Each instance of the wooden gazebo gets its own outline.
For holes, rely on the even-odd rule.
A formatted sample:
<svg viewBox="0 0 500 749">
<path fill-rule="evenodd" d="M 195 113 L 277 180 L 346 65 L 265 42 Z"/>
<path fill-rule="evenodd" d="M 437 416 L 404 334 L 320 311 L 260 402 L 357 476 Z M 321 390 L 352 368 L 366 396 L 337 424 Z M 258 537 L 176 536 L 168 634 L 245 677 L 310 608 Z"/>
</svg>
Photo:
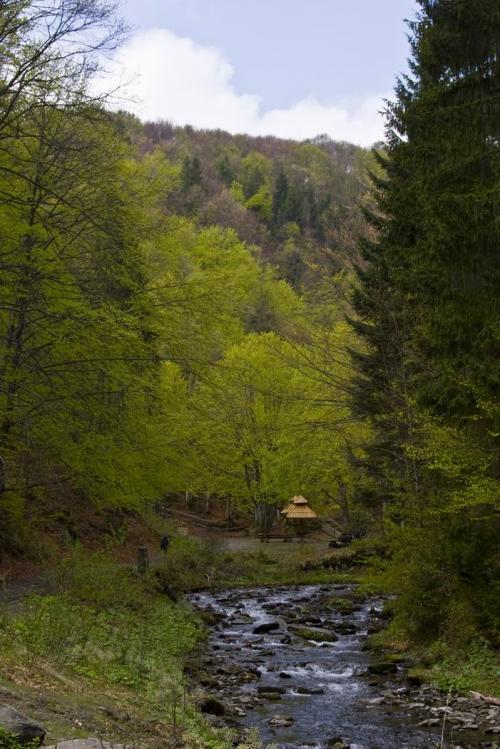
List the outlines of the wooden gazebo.
<svg viewBox="0 0 500 749">
<path fill-rule="evenodd" d="M 318 519 L 317 515 L 310 507 L 307 499 L 302 496 L 294 496 L 283 509 L 281 513 L 286 523 L 293 527 L 298 536 L 302 536 L 306 534 L 309 521 Z"/>
</svg>

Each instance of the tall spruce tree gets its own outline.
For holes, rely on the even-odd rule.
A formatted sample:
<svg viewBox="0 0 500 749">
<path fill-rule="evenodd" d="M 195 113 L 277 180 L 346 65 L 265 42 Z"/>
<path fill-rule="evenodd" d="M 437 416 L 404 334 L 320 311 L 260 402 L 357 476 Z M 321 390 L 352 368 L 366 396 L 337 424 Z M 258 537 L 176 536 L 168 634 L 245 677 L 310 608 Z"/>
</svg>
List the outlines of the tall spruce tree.
<svg viewBox="0 0 500 749">
<path fill-rule="evenodd" d="M 282 225 L 287 219 L 287 203 L 289 192 L 289 182 L 285 170 L 280 166 L 275 182 L 272 199 L 272 210 L 274 223 L 278 227 Z"/>
<path fill-rule="evenodd" d="M 500 115 L 500 7 L 497 0 L 419 0 L 420 12 L 411 24 L 411 75 L 398 81 L 395 103 L 388 106 L 387 154 L 378 157 L 386 169 L 386 178 L 376 180 L 378 211 L 370 218 L 377 231 L 377 240 L 365 243 L 354 304 L 359 318 L 354 324 L 367 343 L 367 353 L 358 357 L 357 408 L 372 419 L 377 436 L 372 445 L 368 467 L 382 501 L 392 499 L 391 519 L 397 521 L 398 563 L 406 565 L 407 575 L 400 576 L 402 613 L 417 634 L 449 635 L 458 611 L 469 634 L 479 629 L 495 638 L 500 620 L 496 542 L 498 531 L 498 453 L 500 373 L 497 360 L 500 287 L 499 261 Z"/>
</svg>

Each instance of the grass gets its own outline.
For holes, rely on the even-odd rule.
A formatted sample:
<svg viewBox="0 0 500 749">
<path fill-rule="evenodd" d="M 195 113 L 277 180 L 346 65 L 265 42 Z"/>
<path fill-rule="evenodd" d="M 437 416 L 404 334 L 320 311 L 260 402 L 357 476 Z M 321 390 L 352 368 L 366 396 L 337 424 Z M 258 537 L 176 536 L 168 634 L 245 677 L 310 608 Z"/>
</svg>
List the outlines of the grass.
<svg viewBox="0 0 500 749">
<path fill-rule="evenodd" d="M 460 650 L 452 649 L 441 642 L 435 643 L 428 653 L 426 660 L 431 662 L 429 673 L 431 681 L 442 690 L 465 694 L 472 690 L 500 698 L 500 661 L 498 654 L 494 653 L 486 642 L 477 639 L 470 642 L 468 646 Z"/>
<path fill-rule="evenodd" d="M 336 572 L 331 568 L 322 566 L 320 560 L 323 554 L 328 551 L 326 544 L 310 543 L 276 543 L 262 544 L 255 542 L 251 547 L 236 551 L 226 551 L 219 544 L 203 543 L 196 539 L 174 538 L 166 558 L 156 565 L 154 574 L 160 587 L 173 593 L 208 588 L 244 587 L 258 585 L 269 586 L 358 582 L 359 576 L 354 576 L 351 570 Z M 342 558 L 346 550 L 339 550 L 330 553 Z"/>
<path fill-rule="evenodd" d="M 0 618 L 0 682 L 13 694 L 14 706 L 19 708 L 26 699 L 30 702 L 30 716 L 42 723 L 48 732 L 47 743 L 90 735 L 139 747 L 185 747 L 189 749 L 228 749 L 234 745 L 232 732 L 212 728 L 198 711 L 197 704 L 201 696 L 185 680 L 183 670 L 184 660 L 198 648 L 206 635 L 204 625 L 190 606 L 181 601 L 175 602 L 157 592 L 153 575 L 141 580 L 132 569 L 118 564 L 103 554 L 88 555 L 78 548 L 53 573 L 52 595 L 30 596 L 18 612 L 3 608 Z M 252 739 L 251 749 L 260 746 Z M 33 705 L 39 705 L 34 715 Z"/>
</svg>

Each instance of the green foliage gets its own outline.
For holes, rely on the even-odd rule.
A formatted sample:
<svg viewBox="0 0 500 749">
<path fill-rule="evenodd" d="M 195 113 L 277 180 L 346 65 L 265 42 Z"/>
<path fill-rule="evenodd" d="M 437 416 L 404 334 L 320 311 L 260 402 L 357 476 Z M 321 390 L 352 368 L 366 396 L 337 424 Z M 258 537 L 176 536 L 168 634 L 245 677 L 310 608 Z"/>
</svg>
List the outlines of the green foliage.
<svg viewBox="0 0 500 749">
<path fill-rule="evenodd" d="M 193 539 L 178 537 L 172 540 L 166 558 L 156 566 L 153 572 L 154 583 L 158 590 L 176 594 L 191 590 L 206 588 L 218 583 L 225 567 L 231 559 L 230 555 L 221 553 L 215 544 L 206 543 Z"/>
<path fill-rule="evenodd" d="M 297 544 L 284 544 L 270 550 L 264 543 L 257 548 L 232 552 L 221 549 L 216 542 L 174 537 L 165 558 L 156 564 L 150 573 L 151 587 L 160 592 L 177 597 L 183 592 L 211 588 L 247 586 L 258 583 L 262 585 L 276 585 L 332 582 L 332 571 L 318 565 L 318 569 L 305 564 L 318 554 L 318 545 L 305 543 Z"/>
<path fill-rule="evenodd" d="M 39 745 L 39 741 L 34 740 L 30 742 L 20 742 L 18 738 L 7 733 L 2 729 L 0 727 L 0 749 L 36 749 Z"/>
<path fill-rule="evenodd" d="M 457 647 L 480 635 L 497 644 L 500 619 L 498 533 L 498 370 L 493 353 L 498 345 L 498 222 L 492 199 L 499 185 L 498 102 L 493 92 L 498 83 L 499 69 L 493 62 L 500 23 L 497 4 L 484 0 L 466 6 L 458 0 L 419 3 L 422 9 L 411 26 L 412 78 L 398 81 L 397 101 L 387 109 L 389 132 L 386 152 L 374 155 L 380 165 L 373 177 L 378 206 L 370 212 L 373 235 L 364 245 L 354 302 L 358 317 L 352 323 L 367 345 L 354 356 L 358 372 L 354 411 L 371 419 L 374 437 L 365 462 L 367 499 L 384 520 L 395 550 L 393 580 L 399 594 L 398 614 L 411 636 L 429 640 L 443 638 Z"/>
<path fill-rule="evenodd" d="M 280 167 L 275 182 L 272 199 L 272 206 L 273 220 L 276 226 L 280 226 L 288 219 L 287 204 L 289 193 L 289 182 L 285 170 Z"/>
<path fill-rule="evenodd" d="M 96 677 L 108 668 L 111 680 L 130 682 L 138 676 L 140 669 L 159 668 L 155 663 L 161 651 L 171 658 L 178 658 L 193 647 L 199 635 L 199 625 L 187 609 L 164 600 L 152 598 L 144 584 L 131 569 L 119 564 L 101 552 L 91 554 L 78 547 L 54 568 L 51 582 L 58 592 L 52 595 L 32 596 L 25 601 L 22 613 L 4 619 L 2 635 L 7 641 L 12 638 L 21 645 L 28 665 L 33 668 L 42 657 L 68 664 L 87 675 Z"/>
<path fill-rule="evenodd" d="M 275 504 L 300 485 L 318 491 L 318 503 L 349 479 L 348 454 L 361 449 L 350 426 L 341 441 L 338 424 L 346 419 L 348 409 L 340 392 L 348 377 L 315 384 L 326 355 L 318 353 L 317 344 L 329 324 L 315 318 L 315 286 L 323 270 L 329 278 L 331 267 L 308 261 L 322 257 L 326 215 L 341 193 L 339 174 L 359 186 L 362 169 L 360 153 L 326 140 L 308 145 L 176 128 L 164 122 L 145 125 L 123 112 L 113 115 L 91 97 L 92 49 L 83 68 L 64 68 L 51 58 L 56 40 L 48 39 L 48 60 L 42 57 L 12 106 L 13 120 L 0 118 L 1 259 L 0 348 L 0 546 L 14 552 L 39 549 L 45 532 L 53 532 L 54 517 L 65 518 L 66 530 L 73 540 L 79 536 L 79 519 L 110 508 L 140 510 L 168 492 L 221 492 L 243 508 L 259 502 Z M 44 24 L 48 8 L 25 26 L 17 3 L 2 29 L 9 46 L 10 63 L 3 71 L 6 76 L 24 62 L 29 34 L 41 39 L 58 24 Z M 71 27 L 82 19 L 111 45 L 115 40 L 111 3 L 80 3 L 73 17 L 64 3 L 57 12 Z M 300 439 L 309 441 L 322 430 L 313 461 L 326 467 L 334 456 L 335 472 L 297 469 Z M 322 293 L 321 306 L 339 309 L 338 298 Z M 342 203 L 355 204 L 360 192 L 352 186 L 350 199 L 342 193 Z M 293 290 L 309 287 L 311 297 L 301 300 Z M 228 393 L 242 412 L 228 412 Z M 337 424 L 329 446 L 326 421 Z M 314 338 L 314 366 L 305 365 Z M 334 181 L 328 167 L 339 160 Z M 102 596 L 112 595 L 103 577 Z M 344 345 L 356 345 L 351 335 Z M 329 409 L 325 403 L 342 402 Z"/>
<path fill-rule="evenodd" d="M 194 157 L 187 156 L 183 159 L 181 170 L 181 185 L 184 192 L 188 191 L 193 187 L 200 184 L 202 180 L 202 171 L 201 162 L 198 156 L 192 156 Z"/>
<path fill-rule="evenodd" d="M 266 222 L 270 222 L 272 215 L 272 198 L 268 185 L 264 184 L 247 200 L 245 204 L 248 209 L 257 213 L 261 220 Z"/>
<path fill-rule="evenodd" d="M 301 238 L 306 240 L 306 266 L 315 265 L 318 272 L 328 274 L 350 264 L 358 255 L 355 239 L 366 225 L 360 206 L 371 205 L 367 169 L 376 169 L 370 153 L 359 147 L 346 143 L 336 143 L 326 136 L 302 143 L 271 138 L 255 138 L 243 135 L 232 136 L 225 132 L 167 126 L 163 123 L 148 123 L 140 134 L 134 122 L 128 136 L 143 149 L 160 146 L 170 159 L 181 165 L 187 177 L 191 160 L 196 154 L 203 164 L 203 180 L 186 191 L 179 187 L 169 198 L 168 207 L 175 212 L 200 216 L 204 223 L 215 215 L 217 223 L 233 228 L 249 243 L 263 248 L 265 258 L 276 264 L 283 279 L 283 225 L 291 221 L 299 226 Z M 227 188 L 243 210 L 237 212 L 227 199 Z M 308 277 L 305 283 L 314 285 L 316 279 Z M 283 191 L 283 175 L 288 185 Z"/>
<path fill-rule="evenodd" d="M 241 161 L 241 181 L 245 197 L 248 199 L 255 195 L 265 188 L 271 173 L 271 163 L 264 155 L 256 151 L 253 151 Z"/>
<path fill-rule="evenodd" d="M 430 676 L 441 690 L 467 694 L 472 690 L 478 690 L 493 696 L 500 696 L 500 663 L 497 656 L 491 650 L 485 642 L 475 640 L 471 643 L 468 648 L 450 651 L 442 642 L 436 644 L 431 654 L 437 661 L 431 670 Z"/>
<path fill-rule="evenodd" d="M 229 731 L 221 732 L 217 736 L 211 735 L 206 731 L 198 729 L 194 732 L 183 733 L 183 741 L 186 749 L 229 749 L 235 746 L 234 741 Z M 245 741 L 245 743 L 237 744 L 236 749 L 276 749 L 274 744 L 264 746 L 259 737 L 258 732 L 252 729 Z"/>
<path fill-rule="evenodd" d="M 231 194 L 236 201 L 241 204 L 245 206 L 245 196 L 243 188 L 240 182 L 235 180 L 231 183 L 230 190 Z"/>
<path fill-rule="evenodd" d="M 123 600 L 124 586 L 133 583 L 133 577 L 123 578 L 123 567 L 101 555 L 86 556 L 79 550 L 62 567 L 58 578 L 65 591 L 56 595 L 33 596 L 23 601 L 22 607 L 16 611 L 6 610 L 0 626 L 0 666 L 9 669 L 13 663 L 31 678 L 54 673 L 59 674 L 67 690 L 83 683 L 93 692 L 105 694 L 107 702 L 112 694 L 125 701 L 129 699 L 138 705 L 141 716 L 148 715 L 164 724 L 167 736 L 185 734 L 192 746 L 212 746 L 218 749 L 229 749 L 232 745 L 232 732 L 213 729 L 206 723 L 197 709 L 197 696 L 190 691 L 183 675 L 183 665 L 186 658 L 198 645 L 204 634 L 204 627 L 192 609 L 184 603 L 172 603 L 167 597 L 154 594 L 149 588 L 149 580 L 141 590 L 141 603 Z M 113 571 L 116 579 L 116 593 L 103 595 L 99 588 L 104 582 L 105 588 Z M 6 742 L 6 749 L 17 749 L 17 744 Z M 77 579 L 81 564 L 86 568 Z"/>
<path fill-rule="evenodd" d="M 74 600 L 97 609 L 106 608 L 124 608 L 139 609 L 144 603 L 144 594 L 143 587 L 140 581 L 130 568 L 124 566 L 120 566 L 104 552 L 91 553 L 76 545 L 55 567 L 51 575 L 52 581 L 57 589 Z"/>
<path fill-rule="evenodd" d="M 5 201 L 0 212 L 0 232 L 4 249 L 3 292 L 0 313 L 0 354 L 2 362 L 0 397 L 1 450 L 0 513 L 3 518 L 1 543 L 14 546 L 20 535 L 12 532 L 21 508 L 28 512 L 51 499 L 65 484 L 71 493 L 96 504 L 135 506 L 154 489 L 145 483 L 155 462 L 152 450 L 157 435 L 151 401 L 156 389 L 156 354 L 150 335 L 152 321 L 144 306 L 146 269 L 138 246 L 144 235 L 156 231 L 158 193 L 174 183 L 174 173 L 156 153 L 139 162 L 117 138 L 105 115 L 96 113 L 94 121 L 87 122 L 87 111 L 66 113 L 48 108 L 30 126 L 30 135 L 3 155 L 2 188 L 14 198 Z"/>
<path fill-rule="evenodd" d="M 225 154 L 219 161 L 217 165 L 218 174 L 222 182 L 229 188 L 234 181 L 236 177 L 236 173 L 227 154 Z"/>
<path fill-rule="evenodd" d="M 224 359 L 212 369 L 210 376 L 193 391 L 193 409 L 213 428 L 196 436 L 195 446 L 199 467 L 197 474 L 199 480 L 207 475 L 211 491 L 239 498 L 240 506 L 252 508 L 262 503 L 280 507 L 284 497 L 291 496 L 300 488 L 305 492 L 313 490 L 316 506 L 328 500 L 329 488 L 333 494 L 340 483 L 351 484 L 352 472 L 345 444 L 348 438 L 353 451 L 362 431 L 359 426 L 343 426 L 350 409 L 340 384 L 345 373 L 340 368 L 338 388 L 318 376 L 322 358 L 312 359 L 308 349 L 282 341 L 275 333 L 250 334 L 226 352 Z M 350 333 L 345 325 L 340 325 L 333 335 L 340 341 Z M 334 411 L 327 401 L 334 396 L 337 400 Z M 338 434 L 334 433 L 336 423 L 340 424 Z"/>
</svg>

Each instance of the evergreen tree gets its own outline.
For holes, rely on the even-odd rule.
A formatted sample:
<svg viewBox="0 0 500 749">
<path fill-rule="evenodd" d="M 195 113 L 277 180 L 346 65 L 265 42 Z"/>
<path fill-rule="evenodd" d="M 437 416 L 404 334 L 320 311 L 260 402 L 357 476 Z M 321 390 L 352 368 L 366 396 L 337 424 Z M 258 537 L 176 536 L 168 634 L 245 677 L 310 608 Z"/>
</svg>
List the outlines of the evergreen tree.
<svg viewBox="0 0 500 749">
<path fill-rule="evenodd" d="M 379 484 L 381 500 L 394 499 L 393 519 L 406 521 L 399 535 L 399 563 L 408 565 L 400 601 L 411 627 L 432 637 L 446 632 L 458 610 L 471 626 L 491 633 L 494 628 L 485 611 L 494 609 L 495 578 L 498 574 L 498 558 L 494 549 L 495 504 L 498 500 L 499 371 L 496 362 L 500 290 L 499 259 L 498 189 L 500 182 L 500 63 L 499 58 L 500 8 L 496 0 L 421 0 L 419 16 L 411 25 L 412 77 L 398 81 L 396 102 L 388 108 L 387 156 L 379 159 L 386 169 L 386 179 L 377 179 L 378 210 L 371 218 L 378 240 L 364 244 L 364 263 L 358 272 L 359 284 L 354 301 L 359 318 L 354 324 L 367 343 L 367 353 L 357 357 L 358 374 L 356 401 L 359 411 L 370 416 L 377 434 L 368 468 Z"/>
<path fill-rule="evenodd" d="M 196 185 L 201 184 L 202 180 L 202 167 L 200 158 L 196 155 L 192 158 L 191 167 L 191 183 L 193 186 Z"/>
<path fill-rule="evenodd" d="M 187 192 L 196 185 L 201 184 L 202 178 L 202 171 L 201 162 L 198 156 L 193 157 L 186 155 L 182 162 L 181 169 L 181 184 L 183 192 Z"/>
<path fill-rule="evenodd" d="M 219 161 L 217 165 L 217 172 L 219 177 L 223 183 L 226 187 L 230 187 L 233 182 L 236 178 L 236 173 L 226 153 Z"/>
<path fill-rule="evenodd" d="M 257 193 L 267 182 L 270 170 L 270 164 L 267 158 L 263 155 L 257 152 L 252 152 L 242 160 L 242 175 L 241 180 L 246 199 L 248 199 Z"/>
<path fill-rule="evenodd" d="M 274 223 L 277 227 L 281 226 L 287 219 L 287 204 L 289 192 L 289 182 L 285 170 L 281 167 L 278 172 L 275 182 L 273 194 L 272 208 Z"/>
</svg>

